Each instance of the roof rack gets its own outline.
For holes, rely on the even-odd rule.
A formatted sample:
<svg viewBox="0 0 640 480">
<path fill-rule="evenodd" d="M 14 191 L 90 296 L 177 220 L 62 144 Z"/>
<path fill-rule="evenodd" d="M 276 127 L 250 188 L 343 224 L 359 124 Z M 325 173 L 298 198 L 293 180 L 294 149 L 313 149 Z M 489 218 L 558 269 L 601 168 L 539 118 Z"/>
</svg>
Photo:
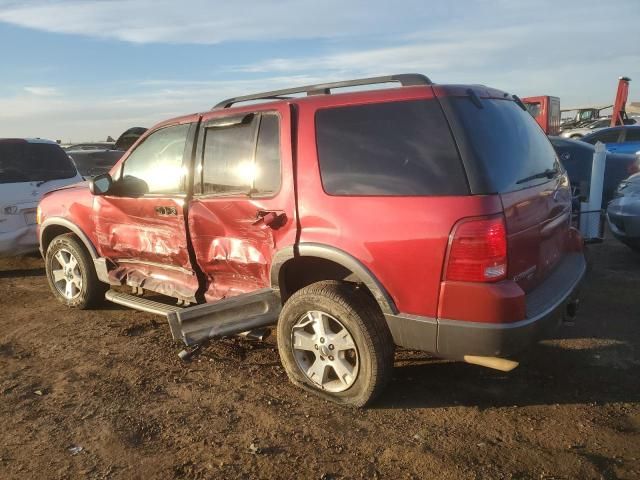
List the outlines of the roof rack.
<svg viewBox="0 0 640 480">
<path fill-rule="evenodd" d="M 228 108 L 237 103 L 255 100 L 278 99 L 287 99 L 282 95 L 287 95 L 299 93 L 305 93 L 309 95 L 331 94 L 331 89 L 358 86 L 369 85 L 398 82 L 404 87 L 409 86 L 424 86 L 433 84 L 429 78 L 421 74 L 398 74 L 393 75 L 365 78 L 305 86 L 259 93 L 251 95 L 236 97 L 227 99 L 215 105 L 212 110 L 217 109 Z"/>
</svg>

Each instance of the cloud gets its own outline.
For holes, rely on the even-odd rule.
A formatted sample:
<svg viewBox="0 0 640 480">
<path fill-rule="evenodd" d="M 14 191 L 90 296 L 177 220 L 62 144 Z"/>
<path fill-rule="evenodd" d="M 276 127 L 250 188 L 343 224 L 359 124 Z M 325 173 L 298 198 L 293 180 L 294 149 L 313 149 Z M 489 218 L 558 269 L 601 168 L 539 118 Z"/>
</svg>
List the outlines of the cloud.
<svg viewBox="0 0 640 480">
<path fill-rule="evenodd" d="M 53 87 L 41 86 L 26 86 L 22 88 L 26 92 L 32 95 L 39 96 L 48 97 L 61 95 L 57 88 Z"/>
<path fill-rule="evenodd" d="M 114 39 L 136 43 L 150 43 L 154 42 L 214 44 L 227 41 L 330 38 L 351 35 L 391 32 L 417 26 L 417 22 L 407 21 L 407 12 L 424 12 L 423 3 L 417 0 L 407 0 L 402 10 L 383 1 L 374 8 L 367 1 L 313 0 L 245 0 L 241 2 L 195 0 L 185 3 L 172 0 L 27 0 L 23 2 L 0 0 L 0 21 L 20 26 L 44 31 Z M 433 6 L 432 11 L 448 12 L 450 8 Z"/>
</svg>

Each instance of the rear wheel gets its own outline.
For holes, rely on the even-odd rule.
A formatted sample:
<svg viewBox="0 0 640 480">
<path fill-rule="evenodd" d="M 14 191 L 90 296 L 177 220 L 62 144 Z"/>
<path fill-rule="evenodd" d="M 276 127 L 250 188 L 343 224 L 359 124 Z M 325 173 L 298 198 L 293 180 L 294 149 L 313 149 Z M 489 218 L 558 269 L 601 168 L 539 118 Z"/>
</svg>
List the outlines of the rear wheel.
<svg viewBox="0 0 640 480">
<path fill-rule="evenodd" d="M 99 281 L 91 257 L 85 248 L 73 234 L 66 234 L 56 237 L 50 244 L 46 253 L 45 261 L 48 283 L 55 297 L 64 304 L 72 308 L 87 309 L 100 303 L 103 299 L 108 286 Z"/>
<path fill-rule="evenodd" d="M 336 403 L 358 407 L 362 407 L 374 399 L 383 389 L 391 378 L 393 364 L 394 344 L 383 316 L 376 302 L 354 284 L 335 281 L 323 281 L 308 286 L 295 293 L 286 303 L 281 313 L 278 325 L 278 347 L 283 365 L 292 382 Z"/>
</svg>

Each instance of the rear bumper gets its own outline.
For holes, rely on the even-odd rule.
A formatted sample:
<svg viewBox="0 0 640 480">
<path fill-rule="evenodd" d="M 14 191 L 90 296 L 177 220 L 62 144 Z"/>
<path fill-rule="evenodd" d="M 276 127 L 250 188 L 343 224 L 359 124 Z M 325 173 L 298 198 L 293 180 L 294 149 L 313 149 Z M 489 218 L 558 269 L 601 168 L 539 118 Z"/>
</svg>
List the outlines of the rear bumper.
<svg viewBox="0 0 640 480">
<path fill-rule="evenodd" d="M 461 359 L 466 355 L 505 357 L 513 356 L 537 341 L 561 323 L 567 311 L 567 307 L 577 299 L 577 292 L 586 271 L 586 262 L 583 253 L 572 253 L 567 256 L 545 282 L 526 296 L 526 319 L 509 323 L 470 322 L 445 319 L 431 319 L 409 315 L 386 315 L 395 343 L 408 348 L 429 351 L 446 358 Z"/>
</svg>

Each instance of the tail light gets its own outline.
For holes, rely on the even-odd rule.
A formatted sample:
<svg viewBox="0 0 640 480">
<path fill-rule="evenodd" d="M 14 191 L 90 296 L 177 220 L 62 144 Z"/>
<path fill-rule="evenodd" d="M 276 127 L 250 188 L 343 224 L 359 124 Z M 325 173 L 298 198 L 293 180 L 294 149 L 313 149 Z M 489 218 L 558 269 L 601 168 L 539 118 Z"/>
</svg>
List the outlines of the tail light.
<svg viewBox="0 0 640 480">
<path fill-rule="evenodd" d="M 500 216 L 491 218 L 465 220 L 455 226 L 450 239 L 447 265 L 445 279 L 453 281 L 480 282 L 496 282 L 506 278 L 507 270 L 507 242 L 504 218 Z"/>
<path fill-rule="evenodd" d="M 638 152 L 637 154 L 636 152 L 636 157 L 635 161 L 631 162 L 628 166 L 627 170 L 629 175 L 632 175 L 640 172 L 640 152 Z"/>
</svg>

